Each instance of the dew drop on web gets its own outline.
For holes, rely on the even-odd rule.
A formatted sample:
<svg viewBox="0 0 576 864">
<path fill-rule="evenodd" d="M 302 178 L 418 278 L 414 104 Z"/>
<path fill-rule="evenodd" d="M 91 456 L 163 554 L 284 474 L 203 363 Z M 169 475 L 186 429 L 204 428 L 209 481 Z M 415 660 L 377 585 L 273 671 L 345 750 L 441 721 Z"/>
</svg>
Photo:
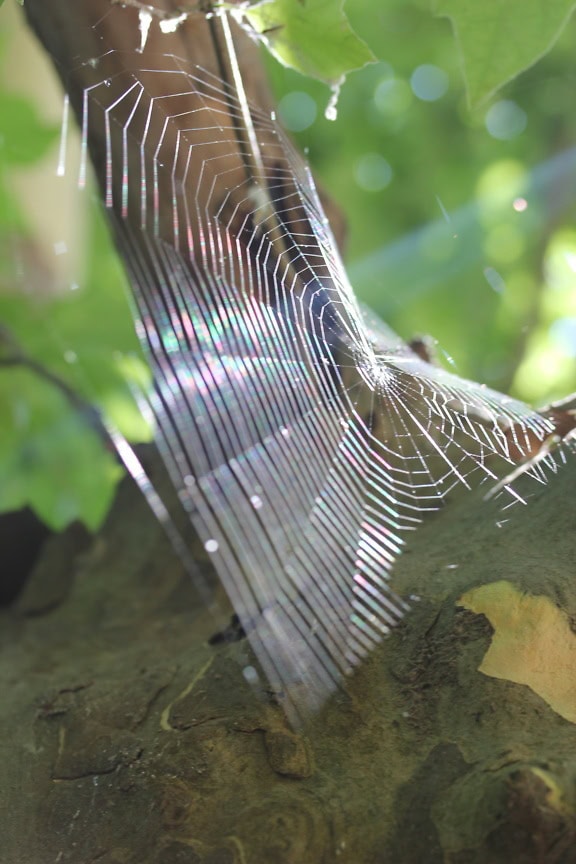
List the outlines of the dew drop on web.
<svg viewBox="0 0 576 864">
<path fill-rule="evenodd" d="M 345 80 L 345 76 L 342 76 L 331 85 L 331 95 L 324 113 L 327 120 L 334 121 L 337 119 L 338 113 L 337 105 L 339 98 L 341 89 Z"/>
</svg>

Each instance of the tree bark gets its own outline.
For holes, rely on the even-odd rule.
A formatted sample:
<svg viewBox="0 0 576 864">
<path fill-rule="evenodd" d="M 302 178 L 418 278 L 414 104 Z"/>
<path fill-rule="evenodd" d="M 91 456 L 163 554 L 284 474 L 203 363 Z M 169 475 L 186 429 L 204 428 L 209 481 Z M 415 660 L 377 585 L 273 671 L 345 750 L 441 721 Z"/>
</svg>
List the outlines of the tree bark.
<svg viewBox="0 0 576 864">
<path fill-rule="evenodd" d="M 83 93 L 91 84 L 102 79 L 102 68 L 106 69 L 112 91 L 117 86 L 120 95 L 130 69 L 156 68 L 160 56 L 169 55 L 179 59 L 174 68 L 199 67 L 217 78 L 231 78 L 231 70 L 227 68 L 222 38 L 213 21 L 198 13 L 183 21 L 174 32 L 162 32 L 157 25 L 150 28 L 142 51 L 136 51 L 142 40 L 137 9 L 129 3 L 127 7 L 113 0 L 51 0 L 47 2 L 33 0 L 24 7 L 28 22 L 48 53 L 68 93 L 76 116 L 81 119 L 83 111 Z M 216 189 L 207 182 L 199 184 L 195 175 L 196 167 L 194 160 L 189 163 L 186 189 L 212 197 L 212 201 L 202 200 L 199 204 L 210 209 L 219 195 L 242 186 L 245 169 L 231 121 L 226 119 L 219 104 L 215 122 L 222 126 L 221 131 L 218 168 L 212 174 Z M 244 88 L 251 103 L 269 115 L 275 105 L 262 66 L 259 48 L 232 20 L 231 24 Z M 177 129 L 185 130 L 196 107 L 210 105 L 210 94 L 204 93 L 199 100 L 186 93 L 184 99 L 172 98 L 170 112 L 177 117 L 179 104 L 183 115 L 164 131 L 163 151 L 171 162 L 178 149 L 175 139 Z M 97 180 L 104 193 L 106 181 L 106 151 L 105 126 L 101 117 L 89 114 L 88 145 Z M 173 220 L 172 190 L 160 188 L 158 196 L 160 208 L 159 235 L 170 239 Z M 342 214 L 320 190 L 320 196 L 339 247 L 343 245 L 345 230 Z M 196 2 L 181 3 L 176 0 L 157 0 L 150 8 L 174 14 L 182 8 L 199 8 Z M 170 86 L 170 75 L 146 78 L 149 95 L 161 97 Z M 258 130 L 272 152 L 277 145 L 263 129 Z M 139 207 L 137 184 L 131 183 L 128 195 L 134 196 L 137 211 Z M 115 199 L 122 195 L 118 185 L 122 178 L 118 171 L 113 191 Z M 130 162 L 139 163 L 139 155 L 129 148 Z M 195 130 L 195 146 L 202 143 L 202 135 Z M 157 128 L 149 130 L 150 139 L 160 132 Z M 212 143 L 212 133 L 208 133 L 205 143 Z M 145 111 L 141 111 L 142 124 L 146 122 Z M 137 171 L 140 164 L 131 164 L 130 168 Z M 210 166 L 203 165 L 203 171 L 210 171 Z M 115 151 L 119 162 L 122 156 Z"/>
<path fill-rule="evenodd" d="M 147 864 L 194 862 L 205 864 L 422 864 L 500 864 L 572 864 L 576 859 L 576 738 L 574 727 L 529 687 L 488 676 L 477 670 L 495 634 L 486 618 L 459 607 L 459 598 L 472 588 L 503 580 L 532 595 L 545 595 L 576 621 L 574 573 L 576 506 L 573 494 L 576 469 L 573 459 L 547 486 L 502 517 L 497 505 L 470 495 L 427 520 L 395 567 L 394 585 L 403 595 L 419 595 L 405 621 L 299 735 L 291 731 L 268 693 L 255 694 L 240 672 L 252 660 L 245 642 L 208 644 L 215 629 L 136 488 L 126 479 L 103 531 L 91 539 L 74 530 L 53 540 L 17 607 L 2 614 L 1 692 L 2 772 L 0 810 L 3 814 L 2 861 L 8 864 L 43 864 L 47 862 Z M 544 665 L 555 662 L 542 645 L 540 657 Z"/>
<path fill-rule="evenodd" d="M 219 626 L 202 606 L 138 491 L 126 479 L 104 529 L 93 539 L 76 529 L 52 540 L 17 606 L 2 614 L 0 667 L 2 766 L 0 806 L 4 828 L 0 858 L 8 864 L 59 862 L 114 864 L 444 864 L 573 864 L 576 860 L 576 738 L 570 712 L 575 694 L 555 694 L 478 671 L 490 647 L 506 628 L 471 610 L 470 589 L 503 582 L 534 597 L 550 597 L 559 624 L 576 622 L 574 459 L 545 486 L 519 482 L 529 504 L 501 513 L 500 504 L 465 495 L 423 523 L 395 568 L 394 587 L 403 596 L 418 595 L 405 621 L 298 734 L 290 729 L 271 694 L 252 690 L 241 671 L 254 661 L 245 641 L 210 640 Z M 135 14 L 100 0 L 75 4 L 61 0 L 26 0 L 26 15 L 67 78 L 74 56 L 100 56 L 102 27 L 118 47 L 138 40 Z M 571 629 L 563 636 L 566 655 L 555 654 L 535 624 L 531 641 L 545 671 L 571 675 Z M 152 36 L 147 49 L 173 52 L 184 57 L 199 37 L 188 30 L 188 24 L 159 49 Z M 253 67 L 250 91 L 268 105 L 258 67 Z M 67 82 L 77 108 L 85 81 L 81 75 Z M 103 152 L 93 143 L 96 167 Z"/>
</svg>

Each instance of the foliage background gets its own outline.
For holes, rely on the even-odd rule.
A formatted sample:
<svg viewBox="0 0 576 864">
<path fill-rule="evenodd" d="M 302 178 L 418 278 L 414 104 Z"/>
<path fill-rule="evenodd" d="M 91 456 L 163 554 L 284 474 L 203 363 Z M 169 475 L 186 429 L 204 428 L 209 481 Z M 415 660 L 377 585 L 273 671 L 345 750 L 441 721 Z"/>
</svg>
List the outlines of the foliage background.
<svg viewBox="0 0 576 864">
<path fill-rule="evenodd" d="M 576 23 L 569 21 L 555 47 L 537 64 L 473 110 L 468 106 L 457 45 L 448 18 L 433 18 L 427 0 L 351 0 L 346 9 L 353 25 L 381 61 L 349 75 L 339 98 L 337 121 L 322 116 L 330 95 L 326 86 L 267 60 L 279 103 L 279 115 L 305 150 L 322 185 L 338 201 L 349 223 L 346 262 L 357 293 L 404 337 L 429 333 L 437 342 L 439 356 L 459 373 L 538 404 L 576 390 L 576 64 L 574 57 Z M 149 435 L 130 397 L 130 383 L 147 375 L 133 332 L 120 267 L 110 246 L 93 191 L 80 195 L 68 177 L 57 178 L 61 98 L 43 59 L 31 61 L 22 23 L 8 3 L 0 13 L 0 359 L 10 363 L 23 354 L 100 408 L 132 441 Z M 105 515 L 120 471 L 85 415 L 35 368 L 0 366 L 0 509 L 10 510 L 30 502 L 45 520 L 59 529 L 78 516 L 95 528 Z"/>
</svg>

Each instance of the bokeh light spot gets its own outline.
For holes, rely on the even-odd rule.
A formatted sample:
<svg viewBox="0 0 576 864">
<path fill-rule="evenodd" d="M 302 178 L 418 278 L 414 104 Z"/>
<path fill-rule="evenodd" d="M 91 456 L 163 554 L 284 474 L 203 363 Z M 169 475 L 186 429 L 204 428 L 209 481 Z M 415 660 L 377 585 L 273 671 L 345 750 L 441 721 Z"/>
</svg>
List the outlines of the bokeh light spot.
<svg viewBox="0 0 576 864">
<path fill-rule="evenodd" d="M 568 357 L 572 358 L 576 357 L 576 317 L 565 317 L 559 319 L 552 324 L 550 328 L 550 335 L 553 341 L 560 350 Z"/>
<path fill-rule="evenodd" d="M 505 281 L 501 274 L 493 267 L 486 267 L 483 272 L 487 282 L 494 291 L 500 294 L 504 292 L 506 287 Z"/>
<path fill-rule="evenodd" d="M 477 184 L 477 195 L 480 208 L 480 216 L 483 222 L 501 221 L 503 217 L 510 218 L 510 206 L 519 198 L 526 187 L 528 176 L 525 168 L 521 162 L 514 160 L 498 160 L 490 164 L 482 174 Z"/>
<path fill-rule="evenodd" d="M 423 101 L 427 101 L 431 102 L 439 99 L 448 91 L 448 76 L 442 69 L 434 65 L 427 64 L 416 67 L 410 79 L 410 84 L 412 91 L 416 97 Z"/>
<path fill-rule="evenodd" d="M 571 295 L 576 296 L 576 231 L 572 229 L 557 231 L 551 239 L 545 254 L 544 263 L 544 272 L 547 285 L 552 289 L 564 291 L 569 291 Z"/>
<path fill-rule="evenodd" d="M 393 170 L 385 158 L 377 153 L 366 153 L 357 161 L 354 167 L 354 176 L 357 183 L 361 188 L 367 191 L 374 192 L 381 191 L 389 185 L 393 177 Z"/>
<path fill-rule="evenodd" d="M 301 91 L 291 91 L 284 96 L 280 101 L 278 105 L 278 114 L 282 123 L 289 131 L 296 132 L 300 132 L 310 127 L 315 121 L 317 114 L 317 106 L 315 101 L 308 93 Z"/>
<path fill-rule="evenodd" d="M 391 77 L 386 77 L 376 86 L 374 94 L 374 102 L 379 112 L 386 117 L 395 117 L 406 112 L 412 103 L 413 96 L 410 87 L 407 82 L 402 79 Z"/>
<path fill-rule="evenodd" d="M 525 111 L 512 100 L 500 100 L 492 105 L 488 110 L 485 117 L 485 123 L 487 130 L 492 137 L 501 140 L 510 140 L 516 137 L 525 130 L 527 123 L 527 116 Z"/>
</svg>

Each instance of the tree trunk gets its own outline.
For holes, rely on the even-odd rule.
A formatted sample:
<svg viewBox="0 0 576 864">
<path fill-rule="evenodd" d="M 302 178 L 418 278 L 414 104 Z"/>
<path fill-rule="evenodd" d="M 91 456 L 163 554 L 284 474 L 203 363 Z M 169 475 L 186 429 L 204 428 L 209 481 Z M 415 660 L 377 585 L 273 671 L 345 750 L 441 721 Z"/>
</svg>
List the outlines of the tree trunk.
<svg viewBox="0 0 576 864">
<path fill-rule="evenodd" d="M 574 575 L 576 507 L 573 493 L 576 471 L 573 460 L 552 482 L 504 517 L 497 506 L 472 495 L 426 520 L 396 567 L 394 585 L 402 594 L 420 596 L 404 622 L 299 735 L 292 732 L 273 703 L 257 699 L 240 672 L 250 658 L 245 642 L 208 644 L 213 627 L 138 491 L 126 480 L 102 533 L 89 540 L 74 530 L 52 540 L 17 608 L 2 615 L 1 712 L 3 778 L 0 787 L 3 820 L 2 861 L 8 864 L 45 864 L 49 862 L 147 864 L 198 862 L 205 864 L 388 864 L 505 864 L 569 864 L 576 861 L 576 737 L 573 724 L 527 686 L 482 674 L 478 669 L 494 636 L 487 618 L 459 607 L 458 598 L 475 587 L 506 580 L 521 591 L 550 598 L 573 624 L 576 614 Z M 573 676 L 535 625 L 529 638 L 536 647 L 536 661 L 549 671 Z M 568 627 L 565 648 L 573 650 L 574 632 Z"/>
<path fill-rule="evenodd" d="M 503 514 L 496 503 L 465 495 L 425 521 L 395 567 L 394 588 L 404 596 L 418 596 L 405 620 L 299 734 L 290 729 L 270 694 L 254 692 L 241 673 L 253 661 L 245 641 L 211 640 L 217 627 L 198 599 L 138 490 L 126 479 L 103 531 L 93 539 L 74 529 L 51 541 L 18 605 L 2 615 L 0 728 L 3 751 L 0 803 L 4 827 L 0 859 L 7 864 L 46 864 L 52 862 L 119 864 L 458 864 L 571 864 L 576 861 L 576 723 L 575 648 L 576 593 L 574 576 L 576 507 L 573 494 L 576 466 L 572 459 L 546 487 L 526 483 L 527 506 L 516 505 Z M 28 19 L 66 77 L 75 55 L 99 57 L 96 30 L 85 27 L 103 20 L 117 47 L 137 41 L 136 16 L 107 2 L 26 1 Z M 158 46 L 152 31 L 148 48 L 184 56 L 204 42 L 189 30 L 187 25 Z M 250 49 L 241 54 L 250 92 L 268 105 L 258 66 L 248 72 Z M 67 83 L 77 109 L 84 81 L 81 72 Z M 96 166 L 103 169 L 101 144 L 92 143 Z M 494 583 L 493 593 L 471 592 Z M 78 44 L 89 35 L 94 45 Z"/>
</svg>

